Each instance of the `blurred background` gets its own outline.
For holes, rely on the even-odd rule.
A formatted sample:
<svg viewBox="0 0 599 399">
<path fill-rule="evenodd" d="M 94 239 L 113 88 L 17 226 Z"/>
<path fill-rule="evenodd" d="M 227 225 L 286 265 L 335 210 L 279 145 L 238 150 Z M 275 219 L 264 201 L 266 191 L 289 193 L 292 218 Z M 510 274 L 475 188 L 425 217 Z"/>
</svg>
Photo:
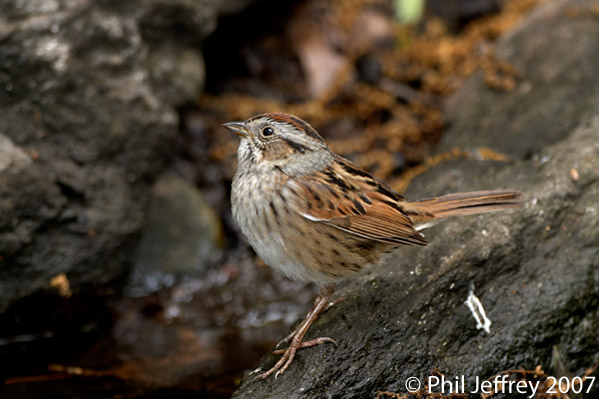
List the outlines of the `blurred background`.
<svg viewBox="0 0 599 399">
<path fill-rule="evenodd" d="M 432 155 L 445 127 L 443 101 L 476 72 L 493 91 L 513 91 L 520 72 L 494 53 L 495 40 L 518 24 L 540 0 L 213 0 L 92 1 L 88 0 L 0 0 L 0 306 L 0 397 L 45 397 L 50 392 L 65 398 L 136 397 L 229 398 L 243 374 L 252 369 L 309 309 L 317 288 L 288 280 L 266 268 L 250 249 L 230 217 L 230 183 L 235 171 L 238 139 L 220 126 L 225 122 L 245 119 L 262 112 L 289 112 L 309 121 L 325 138 L 333 150 L 389 182 L 400 192 L 428 165 L 464 155 L 461 151 Z"/>
</svg>

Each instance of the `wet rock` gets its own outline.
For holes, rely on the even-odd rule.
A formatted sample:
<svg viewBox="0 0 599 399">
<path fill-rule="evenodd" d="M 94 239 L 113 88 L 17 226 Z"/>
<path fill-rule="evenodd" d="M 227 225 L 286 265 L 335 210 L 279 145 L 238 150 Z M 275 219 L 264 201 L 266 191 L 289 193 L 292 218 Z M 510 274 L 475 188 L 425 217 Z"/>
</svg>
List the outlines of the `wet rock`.
<svg viewBox="0 0 599 399">
<path fill-rule="evenodd" d="M 599 118 L 596 113 L 599 96 L 596 79 L 590 71 L 599 70 L 599 59 L 590 49 L 598 49 L 598 27 L 592 17 L 592 1 L 551 2 L 533 12 L 518 30 L 503 41 L 500 52 L 527 65 L 524 79 L 512 93 L 496 93 L 482 84 L 477 76 L 453 98 L 449 116 L 454 121 L 445 138 L 445 147 L 483 145 L 506 152 L 515 158 L 509 162 L 470 160 L 453 161 L 434 168 L 416 179 L 406 194 L 409 200 L 458 191 L 500 188 L 521 189 L 527 196 L 526 206 L 521 210 L 449 220 L 426 231 L 429 247 L 402 247 L 385 265 L 351 281 L 339 290 L 347 298 L 324 314 L 308 332 L 308 338 L 326 336 L 336 339 L 340 346 L 324 345 L 302 350 L 284 376 L 254 381 L 253 375 L 245 377 L 234 398 L 358 398 L 375 397 L 377 391 L 406 393 L 405 380 L 415 376 L 423 382 L 436 368 L 448 378 L 465 375 L 466 387 L 473 390 L 475 377 L 486 379 L 503 370 L 518 368 L 533 369 L 539 364 L 550 374 L 565 370 L 579 376 L 596 362 L 599 346 L 595 332 L 599 326 L 599 202 L 599 169 Z M 477 328 L 477 322 L 465 302 L 471 292 L 478 297 L 491 323 L 489 334 Z M 259 364 L 264 369 L 272 366 L 278 357 L 266 356 Z M 578 18 L 566 17 L 571 7 L 576 7 Z M 561 369 L 551 369 L 557 352 Z"/>
<path fill-rule="evenodd" d="M 204 86 L 203 61 L 200 51 L 203 39 L 215 29 L 219 14 L 243 8 L 250 0 L 222 1 L 157 0 L 125 2 L 0 0 L 0 130 L 0 273 L 0 312 L 19 299 L 48 288 L 51 277 L 65 273 L 75 295 L 112 292 L 120 286 L 114 283 L 127 273 L 143 222 L 149 187 L 170 161 L 178 128 L 177 106 L 193 100 Z"/>
<path fill-rule="evenodd" d="M 171 174 L 166 174 L 157 181 L 152 189 L 146 221 L 141 240 L 136 252 L 129 290 L 132 295 L 144 295 L 172 285 L 176 276 L 201 274 L 208 262 L 216 260 L 222 255 L 221 250 L 223 235 L 219 217 L 205 201 L 198 190 L 182 179 Z"/>
</svg>

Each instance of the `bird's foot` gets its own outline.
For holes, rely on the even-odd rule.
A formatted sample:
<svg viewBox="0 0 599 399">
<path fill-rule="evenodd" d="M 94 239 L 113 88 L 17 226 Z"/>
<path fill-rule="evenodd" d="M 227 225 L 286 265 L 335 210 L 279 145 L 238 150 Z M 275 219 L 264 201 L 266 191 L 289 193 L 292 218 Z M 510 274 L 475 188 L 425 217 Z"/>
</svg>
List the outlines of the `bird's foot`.
<svg viewBox="0 0 599 399">
<path fill-rule="evenodd" d="M 286 371 L 291 364 L 295 356 L 298 349 L 310 347 L 325 343 L 333 343 L 338 346 L 336 342 L 331 338 L 327 337 L 322 337 L 306 341 L 302 341 L 309 328 L 319 315 L 337 303 L 343 300 L 342 296 L 329 301 L 334 291 L 334 286 L 328 286 L 321 289 L 321 294 L 316 299 L 312 308 L 302 323 L 288 336 L 283 340 L 291 343 L 286 349 L 276 350 L 273 354 L 282 356 L 272 368 L 256 377 L 257 378 L 264 379 L 275 373 L 275 378 Z"/>
<path fill-rule="evenodd" d="M 321 337 L 302 342 L 300 336 L 300 340 L 293 339 L 290 345 L 285 349 L 276 350 L 271 354 L 276 355 L 283 355 L 274 366 L 265 372 L 256 376 L 256 379 L 265 379 L 274 373 L 276 378 L 285 372 L 292 363 L 298 349 L 306 348 L 326 343 L 332 343 L 336 346 L 338 346 L 337 342 L 331 338 L 327 337 Z"/>
</svg>

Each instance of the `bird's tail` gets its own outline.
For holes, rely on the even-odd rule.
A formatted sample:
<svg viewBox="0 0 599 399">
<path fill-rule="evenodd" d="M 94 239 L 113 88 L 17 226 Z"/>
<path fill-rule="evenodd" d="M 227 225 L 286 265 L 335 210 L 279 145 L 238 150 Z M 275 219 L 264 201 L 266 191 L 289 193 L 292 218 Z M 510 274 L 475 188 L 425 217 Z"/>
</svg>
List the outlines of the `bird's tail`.
<svg viewBox="0 0 599 399">
<path fill-rule="evenodd" d="M 421 230 L 434 224 L 438 220 L 454 216 L 472 215 L 482 213 L 493 212 L 508 209 L 519 208 L 523 206 L 523 197 L 521 192 L 517 191 L 489 190 L 491 191 L 482 191 L 451 194 L 407 203 L 406 209 L 417 230 Z"/>
</svg>

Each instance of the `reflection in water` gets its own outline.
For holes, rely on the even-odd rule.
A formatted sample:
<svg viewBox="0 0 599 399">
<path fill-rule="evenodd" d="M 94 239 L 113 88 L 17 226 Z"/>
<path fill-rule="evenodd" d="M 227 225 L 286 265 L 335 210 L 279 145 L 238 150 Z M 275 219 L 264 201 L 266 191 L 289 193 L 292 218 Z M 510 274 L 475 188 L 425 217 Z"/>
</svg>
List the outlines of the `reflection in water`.
<svg viewBox="0 0 599 399">
<path fill-rule="evenodd" d="M 300 319 L 310 305 L 315 293 L 313 287 L 293 282 L 272 273 L 269 268 L 257 266 L 244 250 L 238 250 L 237 264 L 233 264 L 234 250 L 229 260 L 209 270 L 201 277 L 185 278 L 172 284 L 171 288 L 143 297 L 128 297 L 112 301 L 109 305 L 75 296 L 66 301 L 60 297 L 55 304 L 44 297 L 21 304 L 18 314 L 31 314 L 31 320 L 21 320 L 20 326 L 35 329 L 35 320 L 56 316 L 55 330 L 29 334 L 15 334 L 4 328 L 0 340 L 0 354 L 3 360 L 2 374 L 10 384 L 0 388 L 0 397 L 12 397 L 17 392 L 26 392 L 32 396 L 47 392 L 53 392 L 63 397 L 99 397 L 142 394 L 160 398 L 183 395 L 187 392 L 203 392 L 211 398 L 229 397 L 243 373 L 254 367 L 259 358 L 269 353 L 280 339 L 287 334 L 291 325 Z M 77 307 L 77 318 L 69 319 L 67 307 Z M 104 314 L 102 323 L 90 323 L 99 314 Z M 89 314 L 89 320 L 81 319 L 80 314 Z M 12 316 L 9 311 L 3 318 Z"/>
</svg>

